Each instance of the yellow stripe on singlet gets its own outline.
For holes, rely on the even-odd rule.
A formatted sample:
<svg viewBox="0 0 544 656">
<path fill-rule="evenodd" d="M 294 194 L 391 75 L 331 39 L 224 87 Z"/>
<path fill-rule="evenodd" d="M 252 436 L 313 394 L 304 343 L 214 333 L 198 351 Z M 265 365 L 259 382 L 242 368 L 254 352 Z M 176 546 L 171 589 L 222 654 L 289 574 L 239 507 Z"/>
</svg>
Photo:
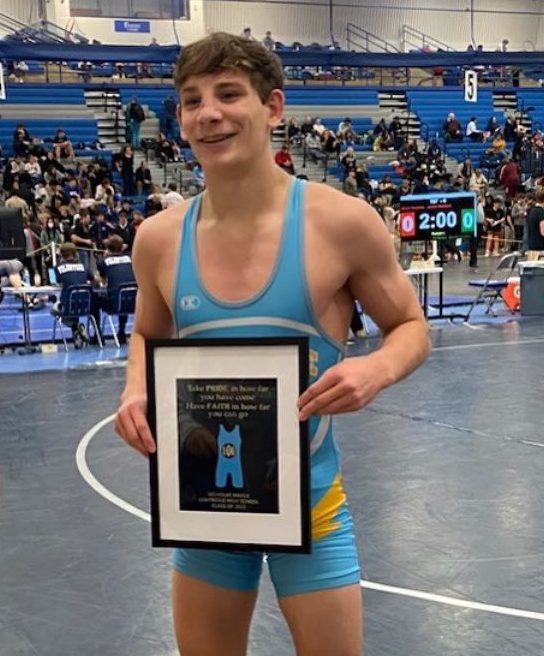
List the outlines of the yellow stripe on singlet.
<svg viewBox="0 0 544 656">
<path fill-rule="evenodd" d="M 346 495 L 343 489 L 341 475 L 337 474 L 329 489 L 322 499 L 312 508 L 312 538 L 316 540 L 325 537 L 340 527 L 340 521 L 336 519 L 338 511 L 342 505 L 346 500 Z"/>
</svg>

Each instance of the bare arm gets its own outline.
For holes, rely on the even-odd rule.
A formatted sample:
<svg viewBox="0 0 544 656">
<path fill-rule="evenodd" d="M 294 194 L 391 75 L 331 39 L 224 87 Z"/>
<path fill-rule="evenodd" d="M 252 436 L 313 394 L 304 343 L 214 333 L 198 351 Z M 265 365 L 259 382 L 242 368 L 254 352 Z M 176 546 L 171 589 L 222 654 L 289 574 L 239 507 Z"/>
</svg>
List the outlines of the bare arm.
<svg viewBox="0 0 544 656">
<path fill-rule="evenodd" d="M 299 399 L 300 416 L 303 420 L 312 414 L 327 414 L 353 411 L 365 406 L 382 390 L 408 375 L 422 363 L 429 351 L 428 328 L 411 282 L 397 263 L 391 240 L 383 223 L 376 213 L 366 206 L 363 212 L 359 206 L 354 206 L 355 215 L 350 215 L 349 207 L 340 243 L 342 253 L 348 263 L 349 273 L 347 284 L 353 298 L 360 300 L 365 310 L 383 332 L 383 340 L 380 348 L 369 355 L 346 359 L 326 371 Z"/>
<path fill-rule="evenodd" d="M 121 405 L 116 416 L 115 427 L 118 434 L 130 445 L 144 455 L 155 451 L 155 443 L 148 425 L 146 416 L 147 406 L 145 346 L 145 338 L 160 338 L 171 337 L 173 332 L 173 323 L 170 310 L 158 285 L 157 273 L 159 257 L 160 243 L 164 238 L 157 234 L 159 226 L 155 224 L 142 224 L 138 231 L 132 258 L 135 276 L 138 283 L 138 291 L 134 326 L 130 342 L 126 382 L 121 398 Z"/>
</svg>

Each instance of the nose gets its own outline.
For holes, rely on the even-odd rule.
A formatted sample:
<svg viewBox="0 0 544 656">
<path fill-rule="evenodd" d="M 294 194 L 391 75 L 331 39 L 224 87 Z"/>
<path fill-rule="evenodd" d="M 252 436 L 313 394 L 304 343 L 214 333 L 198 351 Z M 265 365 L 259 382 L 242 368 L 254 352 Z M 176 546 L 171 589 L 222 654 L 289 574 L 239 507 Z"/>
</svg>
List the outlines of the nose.
<svg viewBox="0 0 544 656">
<path fill-rule="evenodd" d="M 202 99 L 200 105 L 197 117 L 199 124 L 214 123 L 222 119 L 222 113 L 215 99 L 213 98 Z"/>
</svg>

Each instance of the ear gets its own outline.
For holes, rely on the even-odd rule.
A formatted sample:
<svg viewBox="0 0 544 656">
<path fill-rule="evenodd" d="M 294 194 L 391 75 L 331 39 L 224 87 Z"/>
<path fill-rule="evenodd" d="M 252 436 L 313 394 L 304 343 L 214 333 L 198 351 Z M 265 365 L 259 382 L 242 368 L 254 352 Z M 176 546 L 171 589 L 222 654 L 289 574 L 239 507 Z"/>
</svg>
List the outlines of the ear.
<svg viewBox="0 0 544 656">
<path fill-rule="evenodd" d="M 181 113 L 181 103 L 178 102 L 176 108 L 176 116 L 178 123 L 180 127 L 180 134 L 183 140 L 186 140 L 186 135 L 184 131 L 183 132 Z"/>
<path fill-rule="evenodd" d="M 270 128 L 275 128 L 280 124 L 284 114 L 285 96 L 282 90 L 278 89 L 274 89 L 270 94 L 268 99 L 265 104 L 269 114 L 268 123 Z"/>
</svg>

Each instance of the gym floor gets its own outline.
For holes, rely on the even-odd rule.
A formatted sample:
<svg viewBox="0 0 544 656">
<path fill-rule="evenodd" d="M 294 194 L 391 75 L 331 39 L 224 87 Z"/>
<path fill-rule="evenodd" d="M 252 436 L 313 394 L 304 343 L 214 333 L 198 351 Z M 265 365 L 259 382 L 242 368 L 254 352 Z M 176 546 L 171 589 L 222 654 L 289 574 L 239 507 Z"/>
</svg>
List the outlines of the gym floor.
<svg viewBox="0 0 544 656">
<path fill-rule="evenodd" d="M 366 656 L 533 656 L 542 656 L 544 642 L 542 473 L 544 469 L 542 388 L 544 365 L 544 317 L 516 319 L 501 309 L 499 320 L 467 325 L 430 325 L 434 350 L 427 363 L 410 378 L 387 390 L 368 408 L 336 419 L 336 431 L 343 454 L 345 483 L 356 525 L 363 571 Z M 0 355 L 0 415 L 2 419 L 0 471 L 0 656 L 171 656 L 177 653 L 171 627 L 168 550 L 150 548 L 147 462 L 116 438 L 111 421 L 124 381 L 125 350 L 104 349 L 98 363 L 90 359 L 91 348 L 81 352 L 55 355 Z M 251 632 L 249 656 L 288 656 L 295 652 L 265 574 Z M 379 341 L 373 336 L 348 347 L 351 355 L 374 349 Z"/>
</svg>

